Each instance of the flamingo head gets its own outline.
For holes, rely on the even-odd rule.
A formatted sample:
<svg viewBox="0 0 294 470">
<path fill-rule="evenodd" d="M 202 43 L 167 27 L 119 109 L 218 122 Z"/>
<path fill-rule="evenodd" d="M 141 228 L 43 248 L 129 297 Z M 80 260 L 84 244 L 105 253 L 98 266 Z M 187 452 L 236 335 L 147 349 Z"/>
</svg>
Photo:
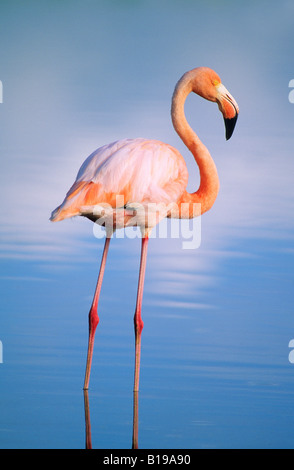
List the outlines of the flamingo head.
<svg viewBox="0 0 294 470">
<path fill-rule="evenodd" d="M 210 101 L 217 102 L 219 109 L 223 115 L 226 132 L 226 139 L 229 140 L 233 133 L 238 116 L 239 110 L 238 104 L 222 83 L 218 74 L 211 69 L 206 67 L 200 67 L 193 70 L 192 91 Z"/>
</svg>

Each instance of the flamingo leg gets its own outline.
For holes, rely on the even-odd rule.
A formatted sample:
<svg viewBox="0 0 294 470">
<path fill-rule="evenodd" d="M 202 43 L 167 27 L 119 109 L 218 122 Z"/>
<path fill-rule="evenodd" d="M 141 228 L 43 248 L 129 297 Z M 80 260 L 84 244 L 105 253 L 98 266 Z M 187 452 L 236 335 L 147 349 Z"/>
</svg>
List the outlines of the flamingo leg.
<svg viewBox="0 0 294 470">
<path fill-rule="evenodd" d="M 141 349 L 141 335 L 144 324 L 142 320 L 141 313 L 144 283 L 145 275 L 147 254 L 148 240 L 149 240 L 147 235 L 146 237 L 142 238 L 141 258 L 140 263 L 139 281 L 138 282 L 137 299 L 136 308 L 134 317 L 135 339 L 135 365 L 134 388 L 134 392 L 138 392 L 139 390 L 140 359 Z"/>
<path fill-rule="evenodd" d="M 99 321 L 99 317 L 97 312 L 98 304 L 102 283 L 105 267 L 109 246 L 110 242 L 110 238 L 106 237 L 100 268 L 98 279 L 92 304 L 89 314 L 89 336 L 88 347 L 86 368 L 84 386 L 84 390 L 88 390 L 90 375 L 91 367 L 93 352 L 95 332 Z"/>
</svg>

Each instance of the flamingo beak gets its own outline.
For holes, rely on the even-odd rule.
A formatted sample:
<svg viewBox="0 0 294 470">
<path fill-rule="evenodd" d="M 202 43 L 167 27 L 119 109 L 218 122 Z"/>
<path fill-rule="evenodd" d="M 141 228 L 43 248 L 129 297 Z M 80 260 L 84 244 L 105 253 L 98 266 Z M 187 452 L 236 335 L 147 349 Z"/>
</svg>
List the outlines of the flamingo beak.
<svg viewBox="0 0 294 470">
<path fill-rule="evenodd" d="M 236 113 L 235 117 L 231 118 L 224 118 L 226 134 L 226 140 L 229 140 L 233 133 L 236 123 L 238 117 L 238 113 Z"/>
<path fill-rule="evenodd" d="M 239 109 L 237 102 L 235 100 L 225 87 L 221 84 L 216 85 L 217 92 L 217 96 L 216 100 L 218 104 L 219 108 L 223 115 L 225 125 L 226 133 L 226 140 L 229 140 L 233 133 L 236 123 L 238 117 Z"/>
</svg>

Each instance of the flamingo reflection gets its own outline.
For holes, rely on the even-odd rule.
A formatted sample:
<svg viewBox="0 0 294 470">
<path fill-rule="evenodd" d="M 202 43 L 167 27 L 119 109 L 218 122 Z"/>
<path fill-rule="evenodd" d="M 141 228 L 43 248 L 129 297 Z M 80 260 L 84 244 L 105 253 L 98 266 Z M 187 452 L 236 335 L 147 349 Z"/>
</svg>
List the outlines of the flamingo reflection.
<svg viewBox="0 0 294 470">
<path fill-rule="evenodd" d="M 88 389 L 83 389 L 84 396 L 84 400 L 85 422 L 85 449 L 92 449 L 91 429 L 90 414 L 89 398 L 88 393 Z M 132 449 L 138 449 L 138 392 L 134 391 L 133 394 L 133 423 L 132 444 Z"/>
<path fill-rule="evenodd" d="M 88 449 L 92 449 L 91 430 L 90 416 L 89 399 L 88 394 L 88 390 L 84 390 L 84 400 L 85 420 L 85 429 L 86 437 L 85 448 Z"/>
</svg>

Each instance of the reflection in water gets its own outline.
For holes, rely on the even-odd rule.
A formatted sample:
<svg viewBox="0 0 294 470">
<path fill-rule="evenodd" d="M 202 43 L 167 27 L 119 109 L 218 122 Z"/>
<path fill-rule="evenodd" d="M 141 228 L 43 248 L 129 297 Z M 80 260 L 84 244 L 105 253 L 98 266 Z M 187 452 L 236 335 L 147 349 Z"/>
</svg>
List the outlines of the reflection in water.
<svg viewBox="0 0 294 470">
<path fill-rule="evenodd" d="M 86 441 L 86 449 L 92 449 L 91 435 L 91 431 L 90 414 L 89 403 L 88 390 L 84 390 L 84 401 L 85 417 L 85 421 Z"/>
<path fill-rule="evenodd" d="M 86 389 L 82 392 L 84 392 L 84 399 L 85 421 L 86 442 L 85 449 L 92 449 L 91 433 L 90 412 L 89 401 L 88 390 Z M 138 449 L 138 392 L 134 391 L 133 394 L 133 424 L 132 445 L 132 449 Z"/>
<path fill-rule="evenodd" d="M 134 391 L 133 394 L 133 428 L 132 445 L 132 449 L 138 449 L 138 394 L 139 392 L 138 391 Z"/>
</svg>

